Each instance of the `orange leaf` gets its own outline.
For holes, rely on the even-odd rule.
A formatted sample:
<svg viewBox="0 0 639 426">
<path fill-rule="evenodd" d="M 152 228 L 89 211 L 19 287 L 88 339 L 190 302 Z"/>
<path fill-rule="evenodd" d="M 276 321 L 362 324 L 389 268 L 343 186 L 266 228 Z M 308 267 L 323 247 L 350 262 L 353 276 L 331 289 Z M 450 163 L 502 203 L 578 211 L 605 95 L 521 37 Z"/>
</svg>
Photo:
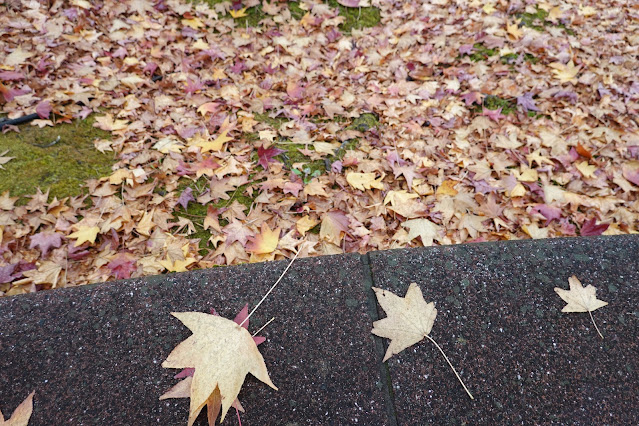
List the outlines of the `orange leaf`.
<svg viewBox="0 0 639 426">
<path fill-rule="evenodd" d="M 576 150 L 578 154 L 586 158 L 591 159 L 592 159 L 592 153 L 587 148 L 580 144 L 578 144 Z"/>
</svg>

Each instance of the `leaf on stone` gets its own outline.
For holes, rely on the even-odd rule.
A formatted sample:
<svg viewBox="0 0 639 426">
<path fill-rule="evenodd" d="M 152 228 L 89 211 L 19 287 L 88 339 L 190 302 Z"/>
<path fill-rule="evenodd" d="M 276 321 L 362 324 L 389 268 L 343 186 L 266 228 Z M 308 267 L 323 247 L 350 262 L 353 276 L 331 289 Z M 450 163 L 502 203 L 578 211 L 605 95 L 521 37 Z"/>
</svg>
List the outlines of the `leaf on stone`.
<svg viewBox="0 0 639 426">
<path fill-rule="evenodd" d="M 596 298 L 596 293 L 597 289 L 592 285 L 589 285 L 584 288 L 579 279 L 574 275 L 568 278 L 570 290 L 566 290 L 555 286 L 554 290 L 567 304 L 562 310 L 562 312 L 570 313 L 575 312 L 588 312 L 595 327 L 599 335 L 604 339 L 596 324 L 591 312 L 596 310 L 609 304 Z"/>
<path fill-rule="evenodd" d="M 384 362 L 394 355 L 426 338 L 430 340 L 437 347 L 444 357 L 471 399 L 475 399 L 467 388 L 441 348 L 429 335 L 434 323 L 437 313 L 434 303 L 426 303 L 421 290 L 416 283 L 411 283 L 404 297 L 400 297 L 389 291 L 373 287 L 378 302 L 388 316 L 373 323 L 372 333 L 380 337 L 387 338 L 391 340 L 383 360 Z"/>
<path fill-rule="evenodd" d="M 27 396 L 27 397 L 14 411 L 9 419 L 5 420 L 3 415 L 0 410 L 0 426 L 27 426 L 31 417 L 33 408 L 33 399 L 35 392 L 35 390 Z"/>
<path fill-rule="evenodd" d="M 214 407 L 220 404 L 222 409 L 221 421 L 225 419 L 226 414 L 236 399 L 247 374 L 250 373 L 263 382 L 277 390 L 271 381 L 264 361 L 251 334 L 235 322 L 222 317 L 196 312 L 171 313 L 193 332 L 191 336 L 177 346 L 162 364 L 164 368 L 195 368 L 190 391 L 190 409 L 188 425 L 191 426 L 204 406 L 208 405 Z"/>
</svg>

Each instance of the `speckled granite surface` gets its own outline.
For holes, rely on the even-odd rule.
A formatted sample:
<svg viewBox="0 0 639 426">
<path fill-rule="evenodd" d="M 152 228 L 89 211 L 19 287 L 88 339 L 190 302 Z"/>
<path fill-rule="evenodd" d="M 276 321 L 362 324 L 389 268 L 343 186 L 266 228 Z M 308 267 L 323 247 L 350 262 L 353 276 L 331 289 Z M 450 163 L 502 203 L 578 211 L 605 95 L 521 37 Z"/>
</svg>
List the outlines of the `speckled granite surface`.
<svg viewBox="0 0 639 426">
<path fill-rule="evenodd" d="M 0 408 L 8 415 L 32 390 L 36 390 L 31 425 L 185 425 L 188 415 L 188 399 L 157 400 L 159 396 L 178 381 L 171 377 L 179 371 L 161 368 L 161 363 L 176 345 L 191 334 L 188 329 L 170 315 L 171 311 L 208 311 L 213 307 L 223 316 L 233 318 L 246 302 L 254 306 L 282 272 L 287 263 L 277 262 L 168 275 L 0 299 Z M 269 339 L 260 346 L 272 379 L 280 390 L 276 392 L 249 375 L 239 398 L 248 411 L 240 416 L 244 425 L 284 424 L 292 426 L 307 424 L 388 424 L 386 394 L 379 364 L 380 355 L 370 331 L 369 301 L 363 286 L 365 267 L 358 254 L 298 260 L 267 301 L 251 319 L 251 330 L 255 331 L 273 315 L 277 318 L 261 334 Z M 237 424 L 235 410 L 231 409 L 224 424 Z M 207 424 L 203 415 L 196 424 Z"/>
<path fill-rule="evenodd" d="M 639 236 L 612 237 L 474 244 L 297 260 L 274 293 L 250 321 L 253 332 L 273 316 L 277 318 L 262 334 L 269 339 L 260 347 L 278 392 L 249 377 L 239 397 L 248 411 L 241 416 L 244 425 L 364 424 L 368 425 L 451 424 L 639 424 Z M 175 383 L 175 370 L 162 369 L 160 365 L 175 345 L 191 334 L 169 311 L 216 311 L 231 319 L 247 301 L 253 307 L 285 268 L 285 261 L 167 275 L 0 299 L 0 408 L 8 415 L 32 390 L 36 391 L 31 425 L 186 425 L 188 399 L 158 401 L 158 397 Z M 431 336 L 442 346 L 477 399 L 471 402 L 437 350 L 426 340 L 381 364 L 386 342 L 369 334 L 373 321 L 385 315 L 375 303 L 371 285 L 403 294 L 413 280 L 421 286 L 427 301 L 434 301 L 439 312 Z M 606 339 L 600 340 L 587 314 L 562 314 L 563 301 L 552 291 L 555 286 L 568 288 L 567 278 L 573 274 L 598 288 L 598 297 L 611 303 L 593 314 Z M 233 408 L 224 423 L 237 424 Z M 196 424 L 205 425 L 204 415 Z"/>
<path fill-rule="evenodd" d="M 419 283 L 426 300 L 435 302 L 438 313 L 431 335 L 443 348 L 476 398 L 471 402 L 438 350 L 425 340 L 388 360 L 398 424 L 442 424 L 639 424 L 639 236 L 611 237 L 561 239 L 465 245 L 371 253 L 370 260 L 374 285 L 403 295 L 411 282 Z M 597 296 L 610 304 L 592 314 L 606 339 L 598 337 L 587 313 L 561 314 L 564 303 L 553 290 L 555 286 L 568 289 L 568 276 L 577 275 L 584 285 L 593 284 L 598 288 Z"/>
</svg>

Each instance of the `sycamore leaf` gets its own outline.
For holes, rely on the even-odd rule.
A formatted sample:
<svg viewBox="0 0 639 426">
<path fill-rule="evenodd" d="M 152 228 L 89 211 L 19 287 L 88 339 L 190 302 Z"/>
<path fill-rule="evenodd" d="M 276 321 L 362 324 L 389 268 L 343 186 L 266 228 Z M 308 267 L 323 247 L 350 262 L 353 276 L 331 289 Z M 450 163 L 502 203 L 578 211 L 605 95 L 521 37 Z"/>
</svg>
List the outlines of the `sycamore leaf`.
<svg viewBox="0 0 639 426">
<path fill-rule="evenodd" d="M 77 231 L 69 235 L 68 238 L 76 238 L 77 240 L 74 245 L 77 247 L 88 241 L 93 244 L 94 243 L 98 233 L 100 232 L 100 228 L 97 226 L 78 226 Z"/>
<path fill-rule="evenodd" d="M 261 233 L 256 236 L 251 238 L 251 240 L 247 246 L 246 251 L 258 254 L 265 254 L 273 252 L 277 247 L 279 241 L 279 237 L 281 229 L 277 227 L 275 230 L 271 230 L 267 223 L 263 223 L 261 230 Z"/>
<path fill-rule="evenodd" d="M 588 312 L 595 327 L 599 335 L 604 339 L 596 324 L 591 312 L 596 310 L 609 304 L 596 298 L 596 293 L 597 289 L 592 285 L 585 286 L 585 289 L 577 277 L 573 275 L 568 279 L 570 290 L 566 290 L 555 286 L 554 290 L 567 304 L 562 310 L 562 312 L 570 313 L 575 312 Z"/>
<path fill-rule="evenodd" d="M 195 368 L 191 386 L 190 412 L 188 426 L 192 425 L 205 404 L 214 405 L 219 396 L 222 408 L 221 422 L 225 419 L 226 414 L 236 399 L 247 374 L 250 373 L 263 382 L 277 390 L 271 381 L 263 358 L 251 334 L 245 329 L 233 321 L 222 317 L 195 312 L 171 313 L 193 332 L 191 336 L 177 346 L 162 364 L 164 368 Z"/>
<path fill-rule="evenodd" d="M 444 357 L 471 399 L 475 399 L 467 388 L 441 348 L 429 335 L 437 315 L 437 311 L 433 302 L 426 304 L 421 290 L 416 283 L 411 283 L 404 297 L 400 297 L 389 291 L 373 287 L 379 304 L 388 316 L 373 323 L 372 333 L 380 337 L 387 338 L 391 340 L 383 360 L 384 362 L 394 355 L 426 338 L 430 340 L 437 347 Z"/>
<path fill-rule="evenodd" d="M 34 391 L 28 395 L 26 399 L 16 408 L 9 419 L 5 420 L 3 415 L 0 410 L 0 426 L 27 426 L 31 417 L 33 408 L 33 397 L 36 391 Z"/>
</svg>

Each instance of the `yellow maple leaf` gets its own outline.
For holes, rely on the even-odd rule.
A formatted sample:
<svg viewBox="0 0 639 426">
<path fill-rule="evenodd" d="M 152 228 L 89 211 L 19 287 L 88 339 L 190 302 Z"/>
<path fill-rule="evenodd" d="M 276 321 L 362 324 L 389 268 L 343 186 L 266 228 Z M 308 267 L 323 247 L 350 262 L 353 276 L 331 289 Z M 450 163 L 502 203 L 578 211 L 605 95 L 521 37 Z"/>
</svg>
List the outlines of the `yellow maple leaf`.
<svg viewBox="0 0 639 426">
<path fill-rule="evenodd" d="M 252 238 L 247 247 L 246 251 L 257 254 L 265 254 L 273 252 L 277 247 L 279 241 L 279 237 L 281 229 L 278 228 L 271 230 L 267 223 L 263 223 L 261 229 L 261 233 Z"/>
<path fill-rule="evenodd" d="M 19 405 L 14 411 L 9 419 L 5 420 L 1 411 L 0 414 L 0 425 L 5 426 L 27 426 L 29 421 L 32 414 L 33 406 L 33 398 L 35 391 L 28 395 L 26 399 L 22 402 Z"/>
<path fill-rule="evenodd" d="M 188 257 L 183 260 L 177 260 L 173 261 L 170 259 L 166 259 L 158 261 L 158 263 L 170 272 L 184 272 L 188 271 L 187 267 L 197 261 L 196 258 Z"/>
<path fill-rule="evenodd" d="M 589 17 L 597 14 L 597 10 L 591 6 L 587 6 L 579 5 L 579 12 L 582 16 Z"/>
<path fill-rule="evenodd" d="M 296 228 L 299 233 L 304 237 L 305 233 L 317 225 L 319 222 L 318 220 L 314 219 L 309 216 L 305 216 L 301 218 L 296 222 Z"/>
<path fill-rule="evenodd" d="M 437 195 L 445 195 L 454 196 L 458 194 L 458 192 L 459 191 L 455 190 L 455 186 L 459 183 L 458 182 L 451 180 L 445 180 L 438 188 L 436 192 Z"/>
<path fill-rule="evenodd" d="M 508 34 L 510 34 L 515 40 L 519 40 L 523 35 L 523 30 L 519 28 L 519 22 L 521 21 L 516 21 L 512 24 L 508 23 L 506 25 Z"/>
<path fill-rule="evenodd" d="M 600 332 L 595 322 L 591 312 L 609 304 L 596 298 L 596 293 L 597 289 L 593 286 L 589 285 L 584 288 L 579 279 L 573 275 L 568 279 L 570 290 L 566 290 L 555 286 L 554 290 L 567 304 L 562 310 L 562 312 L 570 313 L 575 312 L 587 312 L 589 313 L 594 326 L 601 338 L 603 339 L 603 336 Z"/>
<path fill-rule="evenodd" d="M 494 4 L 490 3 L 486 3 L 482 8 L 486 14 L 491 14 L 496 11 Z"/>
<path fill-rule="evenodd" d="M 409 229 L 408 240 L 411 241 L 419 236 L 421 237 L 424 246 L 432 246 L 434 238 L 439 241 L 441 240 L 440 231 L 442 227 L 426 219 L 420 218 L 422 219 L 413 219 L 405 221 L 402 226 Z"/>
<path fill-rule="evenodd" d="M 384 357 L 383 362 L 396 354 L 426 338 L 430 340 L 440 351 L 447 361 L 471 399 L 474 399 L 466 387 L 441 348 L 429 335 L 437 315 L 437 311 L 433 302 L 426 304 L 421 290 L 416 283 L 411 283 L 404 297 L 398 296 L 389 291 L 373 287 L 378 302 L 388 316 L 373 323 L 372 333 L 380 337 L 390 339 L 390 343 Z"/>
<path fill-rule="evenodd" d="M 553 72 L 558 79 L 563 83 L 575 81 L 575 76 L 579 73 L 581 66 L 576 66 L 572 60 L 567 64 L 563 64 L 559 62 L 554 62 L 548 65 L 553 68 Z"/>
<path fill-rule="evenodd" d="M 577 163 L 575 166 L 580 173 L 586 178 L 596 178 L 596 177 L 594 173 L 597 169 L 597 167 L 596 166 L 588 165 L 590 164 L 586 161 L 582 161 L 584 162 Z"/>
<path fill-rule="evenodd" d="M 250 373 L 258 379 L 277 391 L 277 387 L 271 381 L 263 358 L 249 332 L 233 321 L 222 317 L 196 312 L 171 313 L 194 333 L 174 348 L 162 365 L 165 368 L 195 368 L 190 390 L 190 409 L 188 425 L 192 425 L 200 412 L 205 405 L 222 407 L 221 421 L 223 421 L 228 411 L 236 399 L 247 374 Z"/>
<path fill-rule="evenodd" d="M 181 22 L 184 25 L 196 30 L 205 26 L 203 22 L 199 19 L 198 18 L 194 18 L 192 19 L 182 19 Z"/>
<path fill-rule="evenodd" d="M 383 190 L 384 186 L 382 182 L 384 175 L 377 179 L 376 178 L 376 173 L 363 173 L 351 172 L 346 174 L 346 179 L 349 184 L 356 189 L 362 190 L 375 188 L 378 189 Z"/>
<path fill-rule="evenodd" d="M 77 231 L 69 235 L 68 238 L 76 238 L 77 240 L 74 245 L 76 248 L 85 242 L 89 242 L 94 243 L 98 233 L 100 232 L 100 228 L 97 226 L 78 226 Z"/>
<path fill-rule="evenodd" d="M 248 16 L 246 12 L 247 10 L 247 8 L 245 6 L 244 8 L 237 10 L 230 10 L 229 13 L 234 19 L 236 19 Z"/>
</svg>

